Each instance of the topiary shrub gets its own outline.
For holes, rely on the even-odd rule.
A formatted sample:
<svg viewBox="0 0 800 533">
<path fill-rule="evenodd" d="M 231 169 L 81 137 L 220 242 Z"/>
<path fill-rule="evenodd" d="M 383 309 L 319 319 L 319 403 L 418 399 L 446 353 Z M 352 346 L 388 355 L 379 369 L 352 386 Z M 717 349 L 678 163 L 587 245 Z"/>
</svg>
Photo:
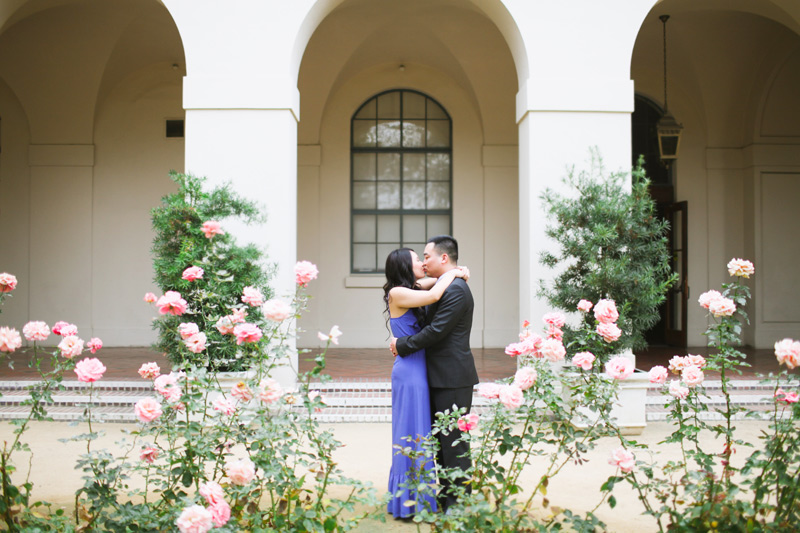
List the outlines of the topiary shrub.
<svg viewBox="0 0 800 533">
<path fill-rule="evenodd" d="M 151 210 L 152 224 L 155 234 L 152 248 L 155 284 L 166 294 L 169 290 L 177 292 L 190 304 L 181 315 L 165 314 L 154 321 L 154 327 L 158 332 L 158 341 L 153 345 L 154 349 L 165 353 L 173 364 L 182 367 L 194 365 L 220 371 L 237 371 L 249 369 L 253 361 L 234 344 L 223 340 L 223 335 L 216 326 L 219 320 L 237 311 L 246 314 L 248 323 L 259 325 L 265 321 L 260 305 L 249 306 L 242 302 L 243 289 L 250 286 L 259 291 L 265 300 L 272 295 L 267 283 L 275 267 L 265 264 L 264 254 L 255 245 L 239 246 L 231 235 L 223 231 L 207 236 L 203 228 L 204 223 L 237 217 L 247 223 L 261 222 L 264 218 L 256 204 L 232 192 L 229 183 L 206 191 L 203 187 L 206 178 L 172 172 L 169 177 L 178 185 L 178 191 L 163 197 L 161 205 Z M 198 353 L 190 351 L 179 332 L 180 324 L 196 324 L 198 331 L 206 336 L 206 348 Z M 203 270 L 202 277 L 192 280 L 183 274 L 189 267 L 198 267 Z"/>
<path fill-rule="evenodd" d="M 560 194 L 548 188 L 541 196 L 549 221 L 545 234 L 559 245 L 557 252 L 541 254 L 541 263 L 559 272 L 551 284 L 542 281 L 538 295 L 545 298 L 552 306 L 574 312 L 581 298 L 595 302 L 601 299 L 610 299 L 622 304 L 618 324 L 623 333 L 618 348 L 640 349 L 647 346 L 644 333 L 659 321 L 659 305 L 664 302 L 666 291 L 679 277 L 671 271 L 667 238 L 668 222 L 656 216 L 656 205 L 648 190 L 650 181 L 645 175 L 642 158 L 631 173 L 630 191 L 627 185 L 628 173 L 606 173 L 597 151 L 593 149 L 590 170 L 576 173 L 572 168 L 564 180 L 571 190 L 569 194 Z M 566 326 L 564 330 L 564 343 L 569 346 L 576 338 L 577 328 Z M 592 321 L 591 312 L 582 317 L 583 322 Z"/>
</svg>

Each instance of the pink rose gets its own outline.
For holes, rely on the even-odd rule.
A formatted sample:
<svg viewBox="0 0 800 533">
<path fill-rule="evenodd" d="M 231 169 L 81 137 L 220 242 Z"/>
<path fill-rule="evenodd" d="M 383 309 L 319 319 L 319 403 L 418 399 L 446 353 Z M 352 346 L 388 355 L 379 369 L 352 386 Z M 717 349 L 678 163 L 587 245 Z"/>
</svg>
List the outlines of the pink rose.
<svg viewBox="0 0 800 533">
<path fill-rule="evenodd" d="M 90 339 L 90 340 L 87 344 L 87 346 L 90 350 L 92 354 L 94 354 L 103 347 L 103 343 L 102 340 L 96 337 L 94 337 Z"/>
<path fill-rule="evenodd" d="M 541 356 L 552 362 L 556 362 L 564 359 L 566 352 L 562 342 L 556 339 L 547 339 L 543 341 L 539 350 Z"/>
<path fill-rule="evenodd" d="M 669 361 L 669 370 L 674 373 L 679 373 L 686 367 L 690 365 L 689 359 L 681 356 L 675 355 Z"/>
<path fill-rule="evenodd" d="M 262 332 L 260 328 L 253 324 L 246 323 L 235 326 L 233 333 L 237 340 L 237 345 L 240 345 L 244 343 L 253 343 L 259 341 L 262 337 Z"/>
<path fill-rule="evenodd" d="M 736 276 L 748 278 L 754 273 L 754 267 L 752 262 L 746 260 L 734 258 L 727 265 L 728 271 L 731 276 Z"/>
<path fill-rule="evenodd" d="M 706 361 L 704 357 L 700 355 L 696 355 L 688 354 L 686 357 L 688 364 L 693 365 L 701 369 L 705 367 Z"/>
<path fill-rule="evenodd" d="M 211 220 L 213 221 L 205 221 L 202 226 L 202 230 L 204 234 L 207 239 L 213 239 L 214 236 L 219 235 L 224 235 L 225 233 L 221 228 L 220 222 Z"/>
<path fill-rule="evenodd" d="M 633 453 L 621 447 L 620 447 L 612 451 L 609 461 L 610 465 L 618 467 L 624 473 L 628 473 L 632 471 L 635 466 L 635 457 Z"/>
<path fill-rule="evenodd" d="M 321 341 L 326 342 L 330 341 L 330 342 L 338 346 L 338 337 L 342 335 L 342 333 L 339 328 L 338 325 L 334 325 L 331 329 L 328 335 L 323 334 L 322 332 L 318 332 L 318 337 Z"/>
<path fill-rule="evenodd" d="M 789 338 L 786 338 L 775 343 L 774 350 L 777 360 L 781 364 L 785 364 L 790 369 L 800 366 L 800 342 Z"/>
<path fill-rule="evenodd" d="M 600 299 L 594 307 L 594 317 L 600 322 L 604 324 L 610 324 L 616 322 L 619 317 L 619 314 L 614 301 L 610 299 Z"/>
<path fill-rule="evenodd" d="M 225 415 L 230 416 L 234 414 L 236 409 L 234 403 L 230 400 L 222 396 L 218 396 L 212 403 L 212 407 Z"/>
<path fill-rule="evenodd" d="M 522 328 L 524 329 L 530 326 L 530 322 L 526 319 L 527 320 L 524 320 L 522 324 Z"/>
<path fill-rule="evenodd" d="M 552 312 L 544 315 L 543 318 L 544 323 L 551 326 L 555 326 L 557 328 L 562 328 L 565 323 L 565 317 L 562 313 L 556 312 Z"/>
<path fill-rule="evenodd" d="M 620 356 L 616 356 L 606 363 L 606 373 L 614 379 L 621 380 L 627 379 L 634 371 L 634 365 L 632 361 L 626 357 Z"/>
<path fill-rule="evenodd" d="M 490 399 L 494 399 L 499 398 L 500 391 L 503 386 L 495 382 L 485 382 L 479 384 L 478 389 L 478 394 L 484 398 Z"/>
<path fill-rule="evenodd" d="M 682 400 L 686 398 L 689 393 L 689 389 L 683 386 L 680 381 L 676 380 L 671 380 L 669 387 L 669 393 L 674 397 Z"/>
<path fill-rule="evenodd" d="M 54 324 L 54 325 L 52 329 L 52 332 L 57 335 L 61 336 L 63 335 L 61 329 L 66 326 L 69 326 L 70 324 L 64 321 L 59 321 Z"/>
<path fill-rule="evenodd" d="M 61 355 L 66 358 L 71 359 L 76 356 L 81 354 L 84 348 L 84 341 L 76 336 L 72 335 L 70 336 L 65 336 L 58 345 L 59 350 L 61 350 Z"/>
<path fill-rule="evenodd" d="M 202 278 L 204 274 L 204 270 L 201 268 L 196 266 L 192 266 L 185 269 L 182 274 L 182 279 L 189 281 L 194 281 Z"/>
<path fill-rule="evenodd" d="M 178 328 L 181 339 L 185 340 L 194 335 L 199 334 L 199 328 L 197 324 L 193 323 L 181 323 Z"/>
<path fill-rule="evenodd" d="M 209 507 L 210 513 L 211 511 L 213 521 L 216 527 L 221 527 L 225 525 L 230 519 L 231 515 L 231 509 L 228 503 L 224 501 L 213 505 Z"/>
<path fill-rule="evenodd" d="M 317 278 L 319 272 L 316 266 L 308 261 L 300 261 L 295 266 L 295 276 L 297 285 L 307 286 L 308 282 Z"/>
<path fill-rule="evenodd" d="M 243 292 L 242 301 L 254 307 L 258 307 L 263 305 L 263 294 L 256 287 L 248 286 L 243 288 Z"/>
<path fill-rule="evenodd" d="M 733 315 L 736 310 L 736 306 L 732 299 L 722 297 L 714 300 L 709 305 L 709 310 L 715 317 L 728 316 Z"/>
<path fill-rule="evenodd" d="M 704 381 L 704 373 L 697 366 L 691 365 L 682 369 L 681 376 L 682 380 L 687 386 L 692 387 L 696 386 Z"/>
<path fill-rule="evenodd" d="M 283 391 L 279 383 L 275 379 L 269 378 L 262 381 L 259 388 L 259 397 L 265 404 L 273 403 L 282 397 Z"/>
<path fill-rule="evenodd" d="M 459 430 L 463 432 L 467 432 L 475 429 L 478 425 L 479 415 L 475 413 L 468 413 L 458 419 L 457 424 Z"/>
<path fill-rule="evenodd" d="M 704 293 L 702 293 L 698 299 L 700 306 L 708 310 L 712 302 L 718 299 L 722 298 L 722 294 L 715 290 L 711 290 Z"/>
<path fill-rule="evenodd" d="M 100 380 L 107 369 L 97 358 L 86 358 L 76 363 L 74 370 L 79 381 L 91 383 Z"/>
<path fill-rule="evenodd" d="M 518 369 L 515 375 L 514 382 L 518 387 L 523 390 L 527 390 L 534 385 L 537 379 L 538 375 L 536 370 L 532 367 L 523 367 Z"/>
<path fill-rule="evenodd" d="M 214 527 L 213 517 L 210 511 L 199 505 L 193 505 L 183 510 L 176 522 L 179 529 L 180 533 L 206 533 Z"/>
<path fill-rule="evenodd" d="M 505 351 L 506 354 L 512 357 L 524 354 L 525 353 L 523 349 L 524 344 L 522 342 L 518 343 L 513 343 L 506 346 Z"/>
<path fill-rule="evenodd" d="M 0 327 L 0 352 L 6 352 L 11 353 L 22 346 L 22 340 L 18 331 L 8 327 Z"/>
<path fill-rule="evenodd" d="M 667 379 L 668 375 L 668 370 L 664 367 L 659 365 L 652 367 L 648 374 L 650 383 L 661 384 L 665 383 Z"/>
<path fill-rule="evenodd" d="M 270 299 L 264 304 L 263 311 L 266 318 L 273 321 L 278 322 L 283 321 L 291 315 L 292 309 L 290 305 L 279 299 Z"/>
<path fill-rule="evenodd" d="M 231 389 L 231 395 L 241 401 L 250 401 L 253 397 L 253 393 L 246 383 L 241 381 L 234 385 Z"/>
<path fill-rule="evenodd" d="M 148 463 L 148 464 L 152 464 L 158 457 L 160 453 L 158 449 L 154 447 L 150 446 L 144 446 L 140 452 L 140 459 Z"/>
<path fill-rule="evenodd" d="M 17 279 L 14 275 L 5 272 L 0 274 L 0 293 L 9 293 L 15 289 L 17 284 Z"/>
<path fill-rule="evenodd" d="M 237 308 L 239 309 L 234 309 L 232 313 L 229 317 L 233 324 L 242 324 L 246 322 L 246 318 L 248 315 L 246 308 Z"/>
<path fill-rule="evenodd" d="M 205 499 L 209 505 L 215 505 L 225 501 L 225 496 L 223 488 L 216 482 L 210 481 L 200 485 L 199 492 Z"/>
<path fill-rule="evenodd" d="M 584 312 L 588 313 L 591 309 L 593 307 L 593 303 L 590 301 L 585 299 L 581 299 L 577 305 L 577 309 L 583 312 Z"/>
<path fill-rule="evenodd" d="M 233 484 L 241 486 L 249 484 L 255 478 L 255 466 L 253 462 L 248 459 L 242 459 L 238 460 L 233 460 L 226 463 L 225 468 L 226 474 Z"/>
<path fill-rule="evenodd" d="M 184 343 L 189 351 L 196 354 L 200 353 L 206 349 L 207 337 L 205 333 L 198 333 L 184 340 Z"/>
<path fill-rule="evenodd" d="M 169 374 L 163 374 L 157 377 L 154 381 L 154 389 L 166 399 L 169 403 L 173 403 L 179 400 L 182 395 L 182 391 L 178 383 L 178 375 L 173 372 Z"/>
<path fill-rule="evenodd" d="M 779 387 L 775 393 L 776 400 L 783 403 L 789 404 L 793 403 L 797 403 L 800 397 L 797 392 L 786 392 Z"/>
<path fill-rule="evenodd" d="M 234 329 L 234 324 L 229 316 L 225 316 L 218 319 L 214 326 L 220 333 L 224 335 L 231 334 Z"/>
<path fill-rule="evenodd" d="M 177 291 L 167 291 L 157 302 L 156 304 L 159 309 L 159 313 L 163 315 L 166 314 L 171 314 L 179 316 L 186 312 L 187 307 L 187 303 Z"/>
<path fill-rule="evenodd" d="M 595 356 L 590 352 L 580 352 L 574 355 L 572 359 L 572 364 L 585 370 L 591 370 L 592 367 L 595 360 Z"/>
<path fill-rule="evenodd" d="M 147 292 L 144 296 L 144 301 L 148 303 L 154 303 L 158 300 L 154 293 L 150 292 Z"/>
<path fill-rule="evenodd" d="M 74 336 L 78 334 L 78 329 L 76 325 L 72 324 L 64 324 L 60 329 L 60 335 L 65 337 L 68 336 Z"/>
<path fill-rule="evenodd" d="M 615 341 L 619 339 L 622 333 L 620 329 L 616 324 L 612 323 L 602 323 L 602 322 L 596 325 L 596 331 L 606 342 L 610 343 Z"/>
<path fill-rule="evenodd" d="M 508 385 L 502 385 L 499 394 L 499 400 L 507 409 L 515 409 L 522 405 L 524 401 L 524 395 L 522 389 L 517 385 L 512 383 Z"/>
<path fill-rule="evenodd" d="M 143 364 L 138 371 L 140 376 L 145 379 L 154 379 L 160 375 L 160 368 L 156 362 L 149 362 Z"/>
<path fill-rule="evenodd" d="M 563 332 L 558 326 L 550 325 L 547 330 L 547 338 L 559 340 L 563 340 Z"/>
<path fill-rule="evenodd" d="M 43 341 L 47 339 L 50 334 L 50 330 L 46 323 L 41 321 L 30 321 L 23 328 L 23 334 L 28 341 Z"/>
<path fill-rule="evenodd" d="M 158 418 L 162 413 L 161 404 L 151 397 L 140 399 L 135 405 L 135 413 L 141 422 L 148 423 Z"/>
</svg>

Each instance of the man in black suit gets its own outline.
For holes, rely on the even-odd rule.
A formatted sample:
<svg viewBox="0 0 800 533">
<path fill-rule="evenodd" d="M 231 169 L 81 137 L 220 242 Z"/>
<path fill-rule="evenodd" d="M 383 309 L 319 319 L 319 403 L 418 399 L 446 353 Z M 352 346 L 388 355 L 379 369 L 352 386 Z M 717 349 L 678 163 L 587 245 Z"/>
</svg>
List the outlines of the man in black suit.
<svg viewBox="0 0 800 533">
<path fill-rule="evenodd" d="M 465 407 L 468 414 L 472 404 L 473 387 L 479 381 L 469 344 L 474 304 L 470 290 L 463 279 L 457 277 L 445 291 L 440 300 L 427 308 L 426 324 L 420 332 L 414 335 L 391 340 L 391 350 L 394 355 L 403 356 L 426 348 L 426 359 L 432 414 L 435 421 L 435 413 L 451 409 Z M 424 251 L 424 267 L 429 276 L 438 277 L 458 266 L 458 243 L 452 236 L 437 236 L 429 240 Z M 440 466 L 446 468 L 459 467 L 465 471 L 471 466 L 469 443 L 463 442 L 454 447 L 453 442 L 461 436 L 461 431 L 456 428 L 447 435 L 438 433 L 440 448 L 437 459 Z M 451 482 L 440 478 L 441 489 L 437 498 L 441 510 L 445 511 L 457 501 L 449 489 Z M 463 478 L 452 483 L 465 483 L 467 479 Z"/>
</svg>

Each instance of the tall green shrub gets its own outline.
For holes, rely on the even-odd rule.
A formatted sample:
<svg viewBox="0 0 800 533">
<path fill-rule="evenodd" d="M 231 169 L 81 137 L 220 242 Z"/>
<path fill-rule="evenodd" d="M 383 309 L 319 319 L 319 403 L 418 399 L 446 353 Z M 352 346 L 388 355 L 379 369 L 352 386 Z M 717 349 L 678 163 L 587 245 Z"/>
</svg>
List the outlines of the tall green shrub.
<svg viewBox="0 0 800 533">
<path fill-rule="evenodd" d="M 204 191 L 204 178 L 172 172 L 169 177 L 179 186 L 177 191 L 162 198 L 162 205 L 151 210 L 152 224 L 155 234 L 152 250 L 155 275 L 154 281 L 162 291 L 178 291 L 189 303 L 187 311 L 180 316 L 162 315 L 153 324 L 159 335 L 153 349 L 164 352 L 173 364 L 182 365 L 192 364 L 222 371 L 236 371 L 248 369 L 253 362 L 235 344 L 223 341 L 222 335 L 214 326 L 220 317 L 230 315 L 234 309 L 246 309 L 248 323 L 262 325 L 265 320 L 260 307 L 246 306 L 241 299 L 244 287 L 251 286 L 260 290 L 266 300 L 272 295 L 268 283 L 273 267 L 266 267 L 264 254 L 255 245 L 239 246 L 229 232 L 207 239 L 202 229 L 203 222 L 237 218 L 247 223 L 261 222 L 264 217 L 255 204 L 232 191 L 229 184 Z M 208 339 L 206 350 L 198 354 L 190 352 L 182 341 L 178 331 L 180 323 L 195 323 Z M 182 278 L 184 270 L 192 265 L 204 269 L 203 279 L 188 281 Z"/>
<path fill-rule="evenodd" d="M 678 278 L 671 270 L 667 238 L 668 222 L 656 216 L 656 206 L 648 191 L 650 181 L 643 170 L 641 159 L 631 173 L 630 191 L 627 185 L 628 173 L 606 173 L 597 151 L 593 149 L 590 170 L 576 173 L 573 168 L 564 180 L 570 191 L 562 195 L 548 188 L 541 196 L 548 217 L 547 236 L 557 243 L 557 252 L 541 254 L 541 263 L 558 272 L 551 285 L 542 281 L 539 295 L 546 298 L 552 306 L 568 311 L 574 311 L 579 301 L 585 299 L 595 302 L 602 298 L 613 299 L 619 305 L 620 317 L 618 324 L 623 332 L 619 345 L 623 348 L 646 348 L 644 333 L 659 321 L 659 305 L 665 301 L 665 293 Z M 575 330 L 566 326 L 564 342 L 568 345 L 575 337 Z M 591 321 L 592 314 L 587 312 L 582 320 Z"/>
</svg>

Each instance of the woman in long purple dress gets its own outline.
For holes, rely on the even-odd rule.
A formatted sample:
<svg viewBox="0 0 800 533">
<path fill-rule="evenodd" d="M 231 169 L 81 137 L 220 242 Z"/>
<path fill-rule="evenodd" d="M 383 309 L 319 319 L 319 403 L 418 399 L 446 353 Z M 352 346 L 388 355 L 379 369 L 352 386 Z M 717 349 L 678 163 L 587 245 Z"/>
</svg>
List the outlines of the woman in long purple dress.
<svg viewBox="0 0 800 533">
<path fill-rule="evenodd" d="M 425 351 L 421 350 L 405 356 L 395 358 L 392 374 L 392 462 L 388 486 L 391 497 L 386 510 L 396 518 L 407 518 L 426 508 L 435 512 L 437 507 L 434 489 L 419 494 L 413 489 L 424 482 L 431 486 L 436 480 L 433 457 L 421 457 L 414 461 L 400 452 L 397 447 L 420 450 L 419 441 L 431 433 L 431 414 L 425 357 Z M 426 278 L 422 263 L 413 249 L 401 248 L 391 252 L 387 258 L 385 271 L 388 282 L 384 285 L 384 299 L 389 316 L 392 335 L 398 337 L 412 335 L 420 331 L 424 316 L 423 307 L 438 301 L 455 277 L 468 277 L 467 269 L 454 269 L 437 280 Z M 406 505 L 411 500 L 415 505 Z"/>
</svg>

